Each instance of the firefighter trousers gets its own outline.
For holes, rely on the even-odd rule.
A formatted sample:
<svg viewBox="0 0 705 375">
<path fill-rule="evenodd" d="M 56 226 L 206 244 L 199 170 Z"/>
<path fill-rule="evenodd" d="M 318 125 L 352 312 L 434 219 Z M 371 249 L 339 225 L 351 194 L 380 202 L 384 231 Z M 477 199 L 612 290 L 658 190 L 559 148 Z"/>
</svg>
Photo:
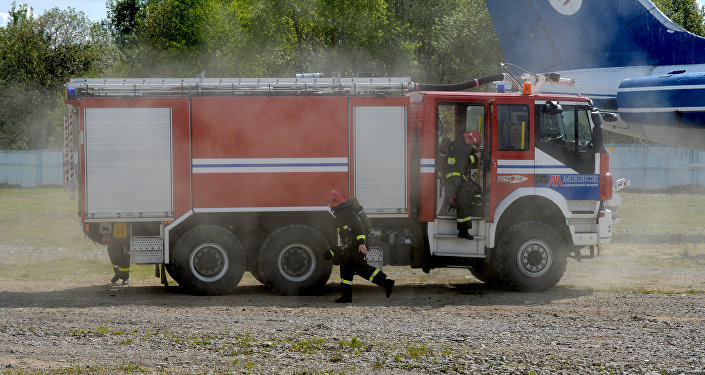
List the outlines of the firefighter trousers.
<svg viewBox="0 0 705 375">
<path fill-rule="evenodd" d="M 385 273 L 379 269 L 369 265 L 366 261 L 365 255 L 358 251 L 357 244 L 353 247 L 349 247 L 345 249 L 345 258 L 340 266 L 341 287 L 344 296 L 352 296 L 352 282 L 355 274 L 356 274 L 364 278 L 377 285 L 384 287 L 387 277 Z"/>
<path fill-rule="evenodd" d="M 107 249 L 108 255 L 112 264 L 115 275 L 113 280 L 121 279 L 125 281 L 129 280 L 130 263 L 129 244 L 127 241 L 117 240 L 113 239 L 109 245 L 108 243 Z"/>
<path fill-rule="evenodd" d="M 457 226 L 458 231 L 467 234 L 467 231 L 472 228 L 472 220 L 473 216 L 477 218 L 481 216 L 481 189 L 479 185 L 473 181 L 467 181 L 458 185 L 456 191 L 456 204 Z"/>
</svg>

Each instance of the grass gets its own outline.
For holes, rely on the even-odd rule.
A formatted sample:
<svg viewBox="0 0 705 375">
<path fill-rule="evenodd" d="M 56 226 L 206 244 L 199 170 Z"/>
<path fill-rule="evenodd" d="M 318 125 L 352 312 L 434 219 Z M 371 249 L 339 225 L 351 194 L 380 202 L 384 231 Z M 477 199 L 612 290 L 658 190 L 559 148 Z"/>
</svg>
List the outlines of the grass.
<svg viewBox="0 0 705 375">
<path fill-rule="evenodd" d="M 77 214 L 78 202 L 70 199 L 70 193 L 59 187 L 23 188 L 14 188 L 0 187 L 0 246 L 16 247 L 20 248 L 0 261 L 0 278 L 6 279 L 53 280 L 64 280 L 105 274 L 106 278 L 112 271 L 105 247 L 95 243 L 85 236 L 80 226 L 80 220 Z M 154 267 L 146 265 L 132 265 L 131 279 L 154 279 Z M 22 252 L 22 247 L 47 248 L 46 252 Z"/>
<path fill-rule="evenodd" d="M 622 204 L 617 210 L 620 221 L 614 228 L 614 233 L 626 233 L 634 235 L 645 234 L 686 234 L 705 235 L 705 194 L 660 194 L 619 192 L 622 199 Z"/>
<path fill-rule="evenodd" d="M 59 247 L 85 250 L 94 249 L 98 246 L 85 237 L 80 227 L 80 222 L 77 212 L 78 208 L 76 200 L 70 200 L 70 194 L 57 187 L 44 187 L 40 188 L 23 189 L 11 188 L 0 188 L 0 245 L 17 246 L 50 247 Z"/>
</svg>

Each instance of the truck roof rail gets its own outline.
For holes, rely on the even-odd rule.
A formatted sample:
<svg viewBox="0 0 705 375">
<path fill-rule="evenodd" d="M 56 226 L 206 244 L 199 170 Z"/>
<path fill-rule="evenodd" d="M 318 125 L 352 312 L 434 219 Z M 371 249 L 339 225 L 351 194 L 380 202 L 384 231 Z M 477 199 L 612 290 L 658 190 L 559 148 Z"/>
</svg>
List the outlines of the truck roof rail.
<svg viewBox="0 0 705 375">
<path fill-rule="evenodd" d="M 210 95 L 264 95 L 268 94 L 287 95 L 402 95 L 409 91 L 411 83 L 410 77 L 399 77 L 387 78 L 375 77 L 373 78 L 70 78 L 65 85 L 71 97 L 72 90 L 74 96 L 167 96 Z"/>
</svg>

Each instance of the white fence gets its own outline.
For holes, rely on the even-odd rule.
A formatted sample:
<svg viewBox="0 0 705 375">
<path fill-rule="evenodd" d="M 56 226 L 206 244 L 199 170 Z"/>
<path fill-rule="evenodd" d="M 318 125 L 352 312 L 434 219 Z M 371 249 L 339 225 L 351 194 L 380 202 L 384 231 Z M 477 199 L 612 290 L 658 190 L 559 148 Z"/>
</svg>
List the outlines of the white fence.
<svg viewBox="0 0 705 375">
<path fill-rule="evenodd" d="M 631 182 L 631 189 L 666 189 L 678 186 L 691 185 L 698 185 L 705 186 L 705 152 L 660 145 L 635 145 L 607 145 L 610 155 L 610 171 L 615 180 L 622 177 L 628 178 Z"/>
<path fill-rule="evenodd" d="M 0 184 L 24 187 L 33 187 L 49 185 L 63 185 L 63 160 L 61 151 L 44 150 L 38 151 L 4 151 L 0 150 Z"/>
</svg>

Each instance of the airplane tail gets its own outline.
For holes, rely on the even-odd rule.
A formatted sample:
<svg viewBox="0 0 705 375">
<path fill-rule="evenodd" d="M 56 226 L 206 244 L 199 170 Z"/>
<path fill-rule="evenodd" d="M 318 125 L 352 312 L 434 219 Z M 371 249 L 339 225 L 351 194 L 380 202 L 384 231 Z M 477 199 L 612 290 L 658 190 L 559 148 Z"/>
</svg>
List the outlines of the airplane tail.
<svg viewBox="0 0 705 375">
<path fill-rule="evenodd" d="M 567 70 L 631 66 L 699 64 L 705 62 L 705 39 L 685 31 L 670 20 L 649 0 L 611 0 L 607 1 L 581 0 L 486 0 L 506 61 L 533 72 L 563 71 Z"/>
</svg>

